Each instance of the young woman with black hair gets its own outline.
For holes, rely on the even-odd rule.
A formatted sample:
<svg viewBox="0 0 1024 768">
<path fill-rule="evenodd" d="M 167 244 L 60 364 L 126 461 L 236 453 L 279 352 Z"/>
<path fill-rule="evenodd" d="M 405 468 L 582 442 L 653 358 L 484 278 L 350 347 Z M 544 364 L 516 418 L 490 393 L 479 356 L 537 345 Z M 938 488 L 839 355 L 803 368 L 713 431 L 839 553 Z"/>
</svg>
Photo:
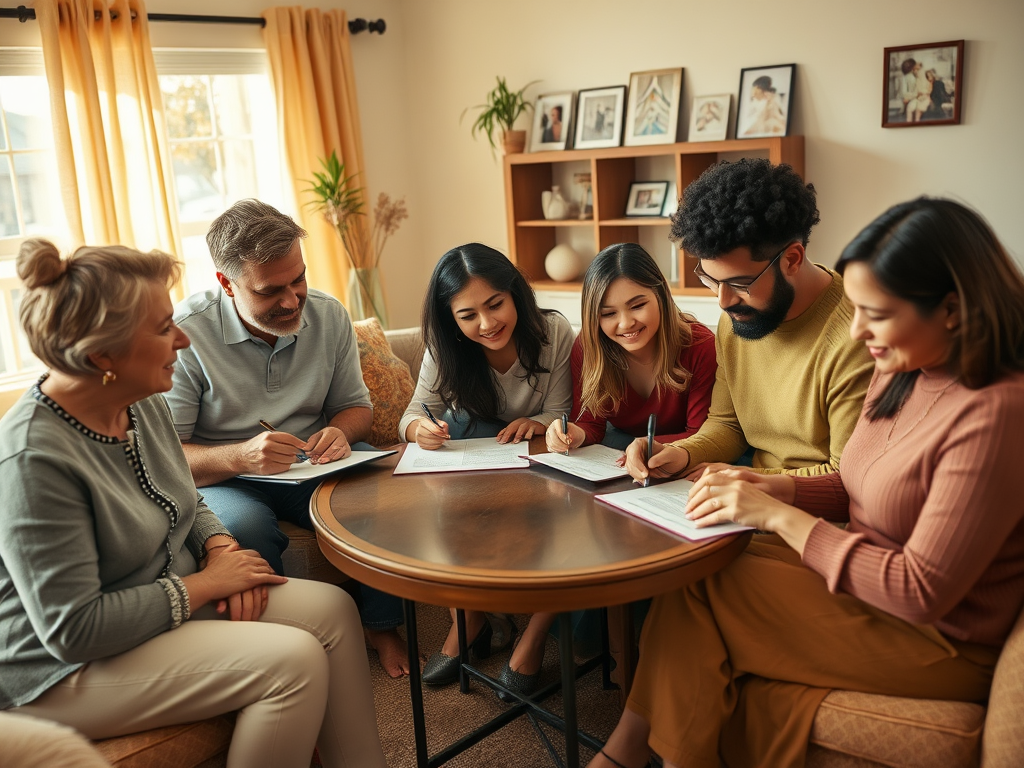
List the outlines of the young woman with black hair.
<svg viewBox="0 0 1024 768">
<path fill-rule="evenodd" d="M 495 437 L 499 443 L 519 442 L 543 433 L 549 423 L 569 411 L 573 400 L 569 358 L 574 336 L 568 321 L 558 312 L 539 309 L 533 291 L 521 273 L 503 254 L 478 243 L 469 243 L 445 253 L 437 264 L 428 285 L 422 313 L 422 326 L 426 348 L 416 390 L 398 428 L 402 439 L 432 451 L 451 438 Z M 424 670 L 423 681 L 434 686 L 456 682 L 459 668 L 457 635 L 454 624 L 440 653 L 432 655 Z M 490 654 L 493 629 L 483 613 L 466 612 L 466 621 L 471 650 L 480 659 Z M 529 693 L 540 675 L 519 675 L 506 665 L 500 678 L 507 687 Z M 550 616 L 537 614 L 523 636 L 532 638 L 535 621 L 550 623 Z M 436 419 L 424 414 L 424 404 Z"/>
</svg>

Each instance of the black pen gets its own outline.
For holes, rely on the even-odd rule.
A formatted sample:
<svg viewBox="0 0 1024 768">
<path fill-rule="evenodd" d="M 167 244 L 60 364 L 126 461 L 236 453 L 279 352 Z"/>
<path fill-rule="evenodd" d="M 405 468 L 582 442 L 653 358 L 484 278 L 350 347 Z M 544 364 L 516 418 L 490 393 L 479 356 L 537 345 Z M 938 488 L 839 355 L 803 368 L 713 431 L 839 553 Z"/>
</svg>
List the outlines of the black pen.
<svg viewBox="0 0 1024 768">
<path fill-rule="evenodd" d="M 656 423 L 656 415 L 651 413 L 648 420 L 647 435 L 647 454 L 646 459 L 648 470 L 648 476 L 644 478 L 643 487 L 648 487 L 650 484 L 650 463 L 653 456 L 653 446 L 655 437 Z"/>
<path fill-rule="evenodd" d="M 265 420 L 260 419 L 258 422 L 261 427 L 270 432 L 274 432 L 278 431 L 274 426 Z M 309 460 L 308 456 L 305 452 L 300 450 L 296 457 L 297 462 L 304 462 Z"/>
<path fill-rule="evenodd" d="M 421 408 L 429 420 L 440 430 L 445 431 L 444 427 L 443 427 L 434 416 L 429 408 L 426 403 L 421 403 Z"/>
<path fill-rule="evenodd" d="M 566 412 L 561 415 L 561 426 L 563 434 L 566 440 L 567 447 L 564 455 L 569 456 L 569 449 L 568 445 L 569 441 L 568 432 L 568 416 Z"/>
</svg>

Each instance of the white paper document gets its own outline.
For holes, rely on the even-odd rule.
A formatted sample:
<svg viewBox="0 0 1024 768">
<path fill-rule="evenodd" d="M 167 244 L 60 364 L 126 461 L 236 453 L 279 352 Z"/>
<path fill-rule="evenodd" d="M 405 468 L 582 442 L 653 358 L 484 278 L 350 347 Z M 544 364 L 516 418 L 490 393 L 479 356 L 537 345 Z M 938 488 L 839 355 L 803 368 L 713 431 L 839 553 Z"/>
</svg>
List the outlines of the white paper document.
<svg viewBox="0 0 1024 768">
<path fill-rule="evenodd" d="M 699 528 L 684 516 L 689 492 L 694 483 L 687 480 L 678 480 L 662 484 L 609 494 L 597 495 L 595 498 L 691 541 L 707 539 L 753 529 L 749 527 L 729 522 L 709 527 Z"/>
<path fill-rule="evenodd" d="M 598 444 L 576 449 L 571 449 L 568 456 L 561 453 L 544 453 L 530 456 L 530 460 L 593 482 L 600 482 L 628 476 L 628 472 L 622 467 L 617 466 L 616 461 L 623 455 L 623 451 Z"/>
<path fill-rule="evenodd" d="M 523 449 L 522 444 L 499 444 L 494 437 L 459 440 L 448 440 L 437 450 L 424 450 L 414 443 L 408 444 L 393 474 L 405 474 L 522 468 L 528 467 L 530 462 L 519 456 Z"/>
<path fill-rule="evenodd" d="M 349 457 L 325 464 L 294 463 L 288 470 L 274 475 L 238 475 L 242 479 L 279 483 L 296 484 L 315 479 L 367 462 L 373 461 L 397 453 L 393 450 L 386 451 L 353 451 Z"/>
</svg>

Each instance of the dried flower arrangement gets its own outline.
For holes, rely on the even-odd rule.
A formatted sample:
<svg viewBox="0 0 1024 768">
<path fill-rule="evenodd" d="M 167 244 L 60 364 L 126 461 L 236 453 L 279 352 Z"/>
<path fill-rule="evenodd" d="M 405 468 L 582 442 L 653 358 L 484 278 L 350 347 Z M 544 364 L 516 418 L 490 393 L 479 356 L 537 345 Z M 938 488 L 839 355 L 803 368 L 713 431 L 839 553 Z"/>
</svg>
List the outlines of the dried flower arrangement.
<svg viewBox="0 0 1024 768">
<path fill-rule="evenodd" d="M 362 294 L 360 298 L 364 305 L 368 303 L 374 313 L 386 328 L 386 316 L 383 306 L 378 306 L 377 293 L 369 282 L 378 278 L 369 271 L 378 269 L 386 242 L 408 216 L 404 197 L 395 201 L 386 193 L 380 193 L 369 224 L 364 213 L 363 188 L 354 186 L 354 175 L 346 175 L 344 165 L 333 150 L 329 158 L 320 160 L 324 172 L 314 172 L 315 179 L 305 191 L 313 198 L 308 204 L 321 214 L 339 235 Z"/>
</svg>

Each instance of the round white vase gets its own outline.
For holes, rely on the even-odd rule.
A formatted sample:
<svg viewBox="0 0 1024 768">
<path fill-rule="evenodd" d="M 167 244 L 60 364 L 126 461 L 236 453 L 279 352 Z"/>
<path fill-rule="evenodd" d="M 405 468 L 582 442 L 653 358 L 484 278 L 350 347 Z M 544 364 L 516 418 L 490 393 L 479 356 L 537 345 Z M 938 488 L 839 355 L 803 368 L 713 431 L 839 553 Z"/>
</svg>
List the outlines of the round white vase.
<svg viewBox="0 0 1024 768">
<path fill-rule="evenodd" d="M 571 281 L 579 275 L 582 267 L 582 260 L 579 254 L 571 247 L 565 244 L 558 244 L 547 253 L 544 264 L 546 272 L 551 279 L 558 282 L 564 282 Z"/>
</svg>

